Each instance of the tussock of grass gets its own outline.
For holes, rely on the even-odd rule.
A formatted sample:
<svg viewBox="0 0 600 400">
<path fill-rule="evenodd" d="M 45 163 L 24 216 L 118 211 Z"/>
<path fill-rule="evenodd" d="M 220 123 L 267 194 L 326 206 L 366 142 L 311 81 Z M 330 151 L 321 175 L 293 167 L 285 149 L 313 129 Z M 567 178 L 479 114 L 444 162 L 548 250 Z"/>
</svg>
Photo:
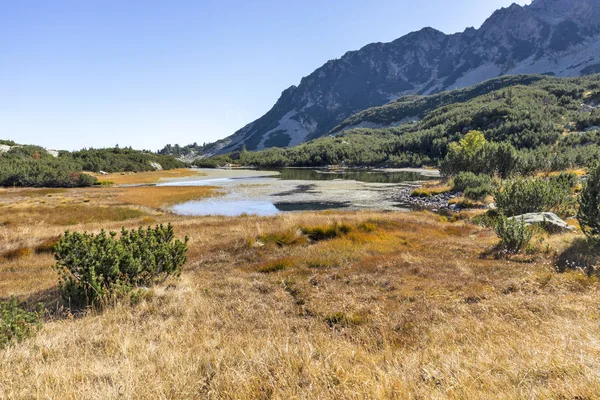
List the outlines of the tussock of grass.
<svg viewBox="0 0 600 400">
<path fill-rule="evenodd" d="M 354 228 L 347 224 L 334 223 L 329 225 L 319 226 L 307 226 L 259 235 L 255 240 L 249 240 L 250 245 L 254 247 L 260 247 L 264 245 L 274 245 L 280 247 L 303 245 L 342 237 L 350 233 Z M 361 224 L 362 231 L 374 231 L 376 226 L 370 223 Z"/>
<path fill-rule="evenodd" d="M 332 328 L 338 326 L 345 327 L 359 325 L 365 322 L 365 318 L 358 315 L 348 315 L 343 312 L 337 312 L 332 314 L 331 314 L 324 317 L 324 321 Z"/>
<path fill-rule="evenodd" d="M 282 259 L 278 260 L 272 261 L 258 267 L 256 271 L 263 273 L 271 273 L 281 271 L 292 268 L 294 264 L 290 259 Z"/>
<path fill-rule="evenodd" d="M 377 230 L 377 226 L 375 223 L 369 222 L 364 222 L 366 223 L 362 223 L 357 226 L 358 229 L 364 232 L 373 232 Z"/>
<path fill-rule="evenodd" d="M 42 253 L 51 253 L 58 242 L 60 238 L 59 236 L 53 236 L 55 237 L 51 237 L 44 240 L 39 244 L 35 247 L 35 252 L 39 254 Z"/>
<path fill-rule="evenodd" d="M 462 208 L 470 209 L 475 208 L 481 208 L 485 206 L 485 202 L 469 199 L 465 197 L 456 197 L 458 198 L 450 199 L 449 204 L 453 204 L 458 206 Z"/>
<path fill-rule="evenodd" d="M 450 192 L 452 190 L 452 186 L 447 184 L 433 183 L 429 184 L 426 184 L 421 187 L 416 189 L 411 192 L 411 197 L 430 197 L 441 194 Z"/>
<path fill-rule="evenodd" d="M 340 265 L 339 261 L 332 257 L 316 257 L 318 258 L 307 260 L 306 266 L 311 269 L 331 269 L 339 267 Z"/>
<path fill-rule="evenodd" d="M 275 245 L 281 247 L 287 246 L 302 245 L 308 243 L 306 237 L 302 235 L 302 233 L 297 230 L 292 230 L 287 231 L 271 233 L 258 236 L 257 240 L 261 243 L 265 245 Z"/>
<path fill-rule="evenodd" d="M 300 228 L 302 233 L 308 236 L 309 239 L 315 242 L 332 239 L 338 237 L 345 235 L 352 231 L 352 227 L 347 224 L 337 224 L 323 226 L 316 226 L 304 227 Z"/>
<path fill-rule="evenodd" d="M 7 260 L 13 260 L 27 257 L 31 256 L 33 252 L 32 252 L 31 248 L 27 247 L 19 247 L 14 249 L 8 250 L 2 253 L 2 257 Z"/>
</svg>

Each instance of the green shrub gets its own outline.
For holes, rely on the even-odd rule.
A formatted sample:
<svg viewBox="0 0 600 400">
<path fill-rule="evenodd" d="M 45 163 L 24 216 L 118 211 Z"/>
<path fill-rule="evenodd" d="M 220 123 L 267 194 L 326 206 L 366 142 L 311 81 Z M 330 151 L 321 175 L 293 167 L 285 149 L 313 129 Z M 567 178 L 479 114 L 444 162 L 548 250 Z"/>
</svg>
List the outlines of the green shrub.
<svg viewBox="0 0 600 400">
<path fill-rule="evenodd" d="M 43 315 L 43 306 L 40 304 L 37 312 L 30 312 L 20 308 L 15 298 L 11 298 L 8 302 L 0 302 L 0 348 L 4 347 L 10 343 L 15 341 L 19 342 L 32 335 L 41 328 L 41 319 Z"/>
<path fill-rule="evenodd" d="M 458 192 L 462 192 L 469 188 L 476 188 L 484 186 L 492 186 L 492 180 L 490 176 L 482 174 L 477 175 L 472 172 L 459 172 L 454 178 L 453 190 Z"/>
<path fill-rule="evenodd" d="M 155 167 L 151 163 L 159 163 L 163 169 L 182 168 L 188 166 L 172 156 L 157 155 L 147 151 L 137 151 L 130 148 L 122 149 L 86 149 L 72 153 L 65 151 L 60 151 L 57 157 L 49 153 L 41 147 L 25 145 L 13 147 L 5 153 L 0 154 L 0 186 L 7 187 L 87 187 L 99 184 L 96 178 L 80 171 L 105 171 L 109 172 L 130 171 L 154 171 Z"/>
<path fill-rule="evenodd" d="M 559 213 L 572 205 L 573 199 L 570 190 L 563 186 L 544 179 L 528 178 L 517 178 L 511 180 L 505 181 L 501 188 L 495 191 L 494 197 L 498 208 L 503 214 L 513 216 L 535 212 L 555 212 Z"/>
<path fill-rule="evenodd" d="M 34 146 L 24 146 L 20 147 L 14 147 L 9 151 L 0 156 L 0 186 L 9 187 L 82 187 L 92 186 L 96 181 L 96 177 L 81 173 L 81 165 L 69 157 L 54 157 L 41 148 Z"/>
<path fill-rule="evenodd" d="M 484 185 L 476 187 L 470 188 L 465 189 L 464 193 L 464 197 L 468 199 L 475 200 L 483 200 L 487 196 L 494 192 L 494 188 L 490 185 Z"/>
<path fill-rule="evenodd" d="M 583 190 L 579 197 L 579 210 L 577 216 L 581 227 L 586 236 L 596 239 L 600 238 L 600 165 L 598 165 L 590 174 L 587 181 L 584 186 Z"/>
<path fill-rule="evenodd" d="M 465 171 L 477 174 L 499 175 L 505 178 L 512 174 L 517 166 L 518 162 L 518 154 L 515 148 L 509 143 L 498 143 L 488 142 L 482 132 L 478 131 L 470 131 L 458 142 L 450 143 L 446 157 L 440 164 L 440 169 L 443 175 L 448 176 L 453 176 Z"/>
<path fill-rule="evenodd" d="M 495 228 L 499 220 L 502 216 L 498 212 L 496 209 L 492 209 L 483 214 L 477 215 L 470 220 L 476 225 L 488 228 Z"/>
<path fill-rule="evenodd" d="M 510 253 L 517 253 L 527 247 L 533 236 L 533 230 L 525 223 L 523 219 L 513 218 L 507 218 L 504 216 L 500 216 L 496 222 L 495 229 L 497 235 L 501 240 L 500 244 L 504 250 Z"/>
<path fill-rule="evenodd" d="M 136 230 L 122 230 L 119 238 L 116 232 L 107 233 L 103 230 L 97 235 L 85 233 L 65 233 L 54 248 L 55 257 L 57 262 L 54 268 L 59 273 L 59 286 L 64 299 L 75 305 L 89 305 L 94 304 L 108 297 L 127 292 L 136 287 L 150 286 L 170 276 L 179 276 L 186 257 L 188 237 L 183 241 L 175 240 L 173 228 L 170 224 L 166 227 L 160 225 L 153 228 L 149 227 L 145 230 L 141 227 Z"/>
<path fill-rule="evenodd" d="M 564 188 L 565 190 L 569 190 L 574 188 L 578 182 L 578 178 L 577 174 L 570 172 L 562 172 L 558 175 L 555 175 L 550 177 L 549 181 L 551 185 L 558 187 Z"/>
<path fill-rule="evenodd" d="M 472 172 L 459 172 L 454 178 L 453 190 L 459 192 L 464 192 L 464 196 L 468 199 L 475 200 L 481 200 L 494 192 L 492 179 L 489 175 L 481 174 L 478 175 Z"/>
</svg>

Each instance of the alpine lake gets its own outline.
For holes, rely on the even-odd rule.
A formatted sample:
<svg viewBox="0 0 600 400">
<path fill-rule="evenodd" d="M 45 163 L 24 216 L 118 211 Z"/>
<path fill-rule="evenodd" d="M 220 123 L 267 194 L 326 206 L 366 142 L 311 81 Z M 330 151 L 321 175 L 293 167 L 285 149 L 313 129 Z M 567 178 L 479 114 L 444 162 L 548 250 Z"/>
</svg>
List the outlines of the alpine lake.
<svg viewBox="0 0 600 400">
<path fill-rule="evenodd" d="M 244 170 L 240 169 L 226 170 L 200 169 L 201 177 L 179 179 L 160 183 L 159 186 L 207 186 L 216 187 L 221 196 L 197 201 L 192 201 L 174 205 L 171 210 L 178 215 L 198 216 L 217 215 L 230 216 L 249 215 L 270 216 L 287 212 L 337 210 L 409 211 L 411 206 L 394 200 L 394 189 L 402 187 L 417 187 L 424 181 L 438 177 L 437 171 L 414 169 L 372 170 L 362 169 L 358 170 L 294 169 L 268 170 Z"/>
</svg>

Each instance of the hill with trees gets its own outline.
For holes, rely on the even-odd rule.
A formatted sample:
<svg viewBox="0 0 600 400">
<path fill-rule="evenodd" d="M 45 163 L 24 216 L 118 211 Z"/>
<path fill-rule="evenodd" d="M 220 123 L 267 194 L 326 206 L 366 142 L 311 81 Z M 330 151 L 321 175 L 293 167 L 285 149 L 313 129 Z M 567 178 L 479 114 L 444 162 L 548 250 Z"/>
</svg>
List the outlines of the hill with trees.
<svg viewBox="0 0 600 400">
<path fill-rule="evenodd" d="M 372 108 L 357 114 L 333 130 L 329 136 L 311 141 L 292 148 L 272 148 L 257 152 L 240 151 L 216 158 L 220 163 L 233 162 L 261 167 L 313 167 L 342 164 L 350 166 L 404 167 L 438 166 L 445 157 L 451 143 L 457 142 L 472 130 L 481 131 L 489 142 L 507 144 L 517 152 L 519 171 L 525 173 L 537 170 L 558 170 L 580 166 L 588 166 L 600 157 L 600 75 L 571 78 L 560 78 L 530 75 L 497 78 L 469 88 L 427 96 L 404 97 L 385 106 Z M 198 166 L 211 166 L 215 159 L 195 161 Z M 378 124 L 371 128 L 355 128 L 369 124 Z"/>
<path fill-rule="evenodd" d="M 28 145 L 17 145 L 14 141 L 2 140 L 0 144 L 9 148 L 0 155 L 0 186 L 7 187 L 74 187 L 91 186 L 97 182 L 96 178 L 83 172 L 139 172 L 156 170 L 158 166 L 163 169 L 173 169 L 187 166 L 183 162 L 176 160 L 173 156 L 157 155 L 150 152 L 134 150 L 130 148 L 86 149 L 74 152 L 61 151 L 57 154 L 52 154 L 41 147 Z"/>
</svg>

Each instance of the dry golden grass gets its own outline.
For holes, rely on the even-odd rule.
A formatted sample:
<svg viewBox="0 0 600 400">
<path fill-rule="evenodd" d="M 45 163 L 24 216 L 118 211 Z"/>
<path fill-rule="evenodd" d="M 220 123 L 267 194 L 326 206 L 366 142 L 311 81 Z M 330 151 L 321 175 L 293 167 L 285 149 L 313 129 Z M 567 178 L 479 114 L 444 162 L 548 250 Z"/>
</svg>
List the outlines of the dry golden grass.
<svg viewBox="0 0 600 400">
<path fill-rule="evenodd" d="M 200 176 L 206 175 L 193 169 L 172 169 L 174 170 L 153 171 L 137 173 L 113 173 L 105 175 L 89 173 L 94 176 L 101 182 L 111 182 L 118 185 L 129 184 L 147 184 L 156 183 L 163 180 Z"/>
<path fill-rule="evenodd" d="M 528 263 L 481 258 L 482 254 L 497 242 L 493 232 L 462 221 L 450 223 L 431 213 L 298 213 L 266 218 L 180 217 L 154 212 L 154 222 L 173 222 L 179 235 L 191 236 L 189 258 L 181 280 L 153 289 L 134 307 L 127 299 L 105 310 L 74 319 L 49 315 L 42 331 L 35 337 L 0 351 L 0 398 L 118 399 L 123 398 L 187 398 L 244 399 L 268 398 L 477 399 L 594 399 L 600 392 L 600 332 L 600 282 L 577 272 L 555 273 L 552 260 L 545 255 L 533 255 Z M 0 298 L 15 295 L 28 302 L 43 300 L 50 306 L 58 301 L 51 254 L 32 252 L 28 256 L 0 263 Z M 1 248 L 35 248 L 59 233 L 60 229 L 47 224 L 34 226 L 15 221 L 10 229 L 0 228 Z M 350 226 L 348 232 L 323 240 L 298 240 L 300 227 L 329 227 L 335 224 Z M 95 231 L 103 227 L 137 226 L 140 218 L 118 222 L 85 222 L 76 228 Z M 577 237 L 571 234 L 551 238 L 558 251 Z"/>
<path fill-rule="evenodd" d="M 211 197 L 216 194 L 214 187 L 202 186 L 181 186 L 177 187 L 159 186 L 144 186 L 138 187 L 117 188 L 113 190 L 117 201 L 126 204 L 138 205 L 153 208 L 159 208 L 179 203 Z"/>
<path fill-rule="evenodd" d="M 439 181 L 429 181 L 431 182 L 426 182 L 420 187 L 412 191 L 411 195 L 418 197 L 428 197 L 448 192 L 452 190 L 452 185 L 447 182 Z"/>
<path fill-rule="evenodd" d="M 562 171 L 542 172 L 538 173 L 537 176 L 544 177 L 556 176 L 561 174 L 562 173 L 572 173 L 578 176 L 579 177 L 581 177 L 587 174 L 589 172 L 585 169 L 583 168 L 580 168 L 576 169 L 567 169 Z"/>
</svg>

